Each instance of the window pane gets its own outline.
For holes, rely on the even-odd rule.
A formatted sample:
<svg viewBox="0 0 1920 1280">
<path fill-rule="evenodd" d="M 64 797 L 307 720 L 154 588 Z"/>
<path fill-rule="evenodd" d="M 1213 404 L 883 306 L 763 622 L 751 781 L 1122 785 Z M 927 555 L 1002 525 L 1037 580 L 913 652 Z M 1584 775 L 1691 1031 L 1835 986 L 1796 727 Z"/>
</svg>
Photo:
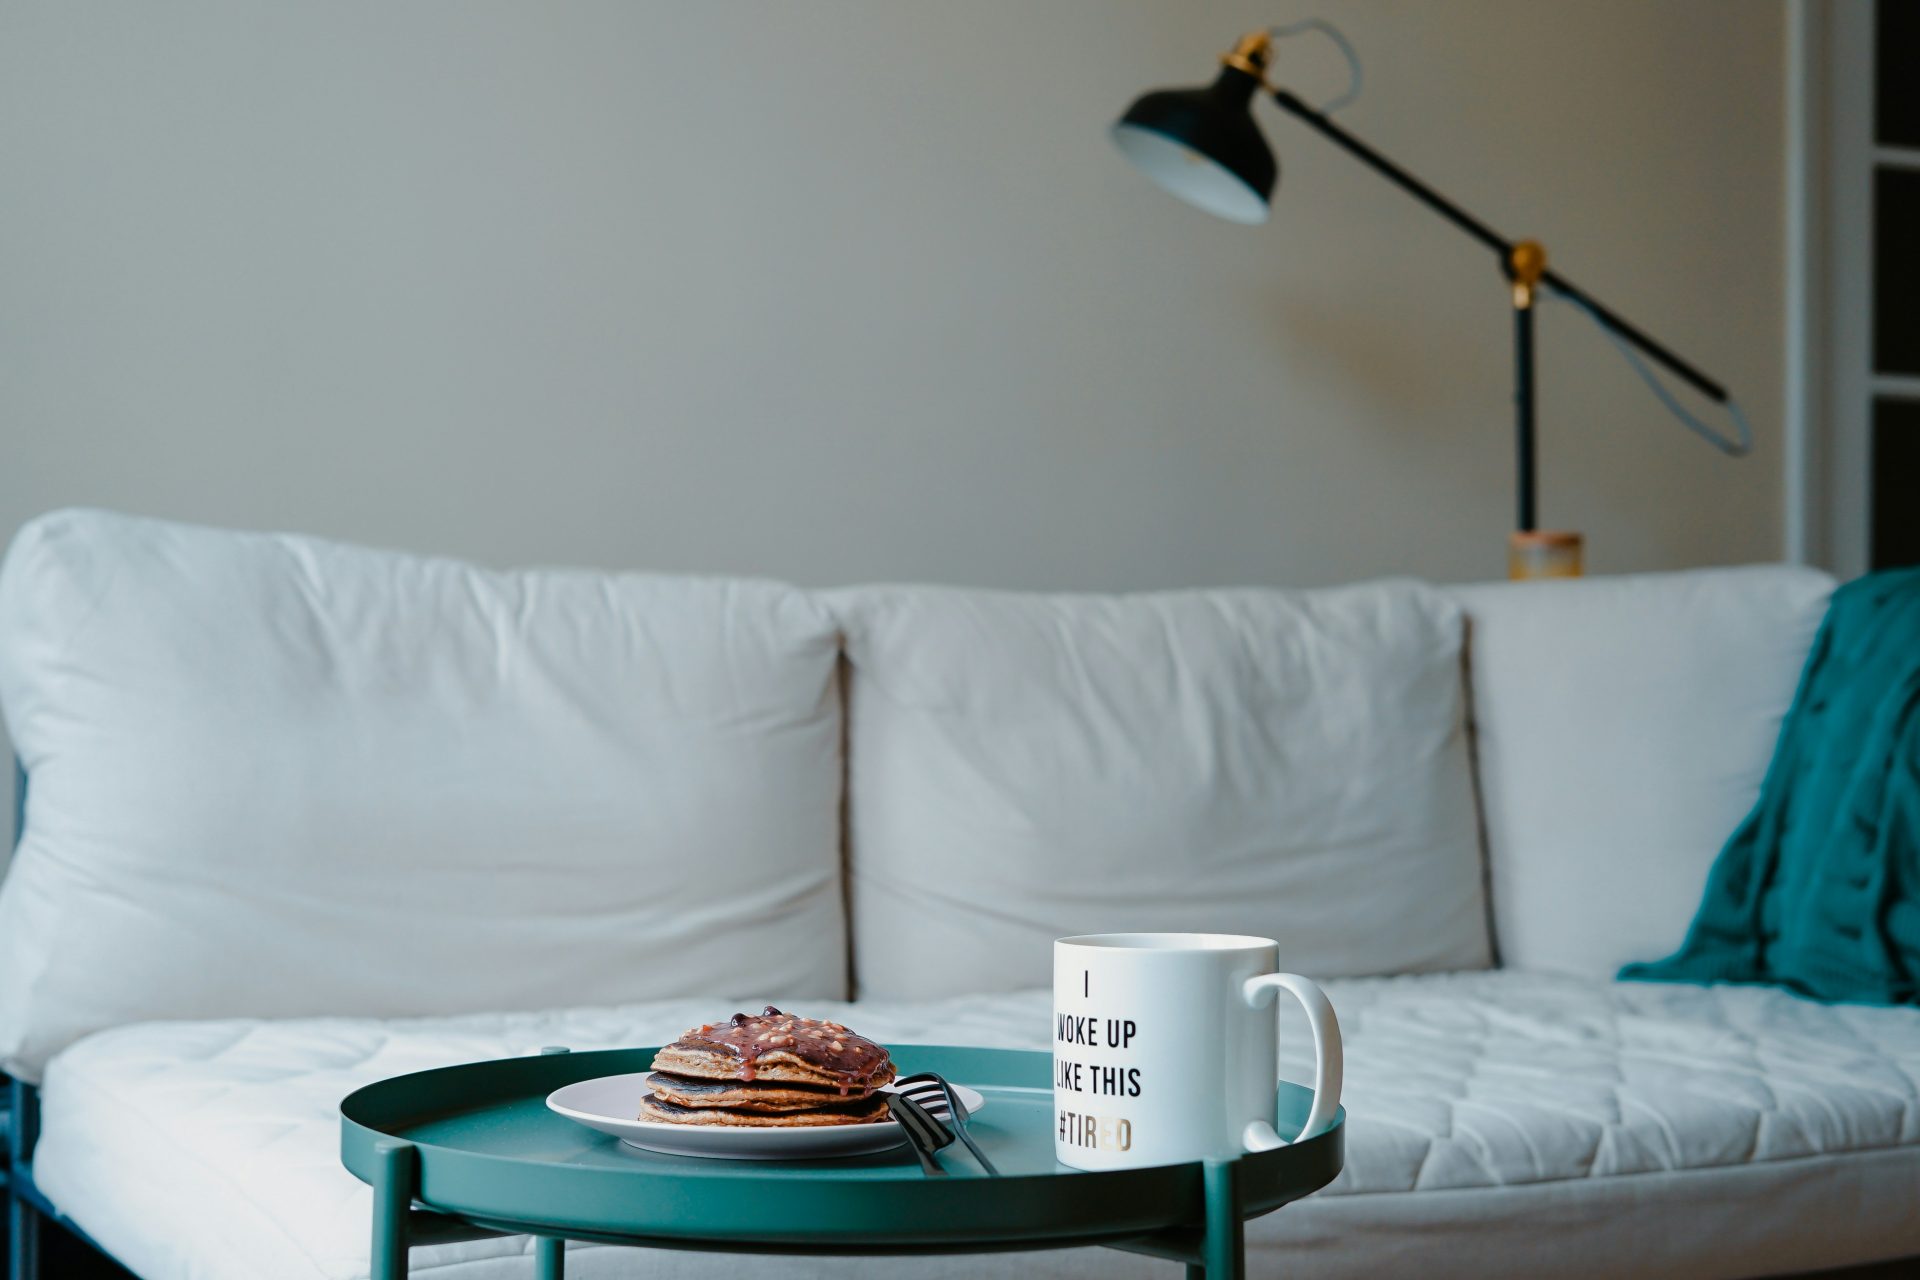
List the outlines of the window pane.
<svg viewBox="0 0 1920 1280">
<path fill-rule="evenodd" d="M 1877 399 L 1874 406 L 1871 490 L 1871 564 L 1875 569 L 1920 564 L 1920 400 Z"/>
<path fill-rule="evenodd" d="M 1873 293 L 1874 299 L 1874 368 L 1881 373 L 1920 374 L 1920 170 L 1881 168 L 1875 172 Z"/>
<path fill-rule="evenodd" d="M 1920 5 L 1913 0 L 1879 0 L 1876 37 L 1875 139 L 1883 145 L 1920 147 L 1920 75 L 1916 75 L 1915 61 L 1920 52 Z"/>
</svg>

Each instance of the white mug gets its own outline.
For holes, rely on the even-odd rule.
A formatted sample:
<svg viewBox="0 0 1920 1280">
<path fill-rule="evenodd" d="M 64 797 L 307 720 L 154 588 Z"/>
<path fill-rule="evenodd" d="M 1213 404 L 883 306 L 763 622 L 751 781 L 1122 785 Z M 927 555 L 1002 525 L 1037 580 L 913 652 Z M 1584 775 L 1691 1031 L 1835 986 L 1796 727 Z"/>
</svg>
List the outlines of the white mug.
<svg viewBox="0 0 1920 1280">
<path fill-rule="evenodd" d="M 1335 1012 L 1321 989 L 1307 978 L 1278 972 L 1275 940 L 1240 935 L 1138 933 L 1085 935 L 1054 942 L 1054 1079 L 1056 1157 L 1071 1167 L 1099 1170 L 1172 1164 L 1274 1149 L 1321 1133 L 1333 1123 L 1339 1103 L 1342 1071 L 1341 1039 Z M 1288 990 L 1305 1009 L 1313 1034 L 1316 1061 L 1313 1104 L 1300 1134 L 1286 1139 L 1275 1130 L 1277 1031 L 1274 992 Z"/>
</svg>

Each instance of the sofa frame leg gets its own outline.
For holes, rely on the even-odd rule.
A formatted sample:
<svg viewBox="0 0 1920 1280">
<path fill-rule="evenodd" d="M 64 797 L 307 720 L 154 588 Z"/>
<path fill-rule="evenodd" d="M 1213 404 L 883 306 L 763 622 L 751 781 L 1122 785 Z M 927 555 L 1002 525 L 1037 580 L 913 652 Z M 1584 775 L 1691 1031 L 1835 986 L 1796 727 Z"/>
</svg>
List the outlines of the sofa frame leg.
<svg viewBox="0 0 1920 1280">
<path fill-rule="evenodd" d="M 535 1251 L 536 1265 L 535 1272 L 536 1280 L 564 1280 L 565 1262 L 565 1239 L 541 1236 L 536 1238 Z"/>
</svg>

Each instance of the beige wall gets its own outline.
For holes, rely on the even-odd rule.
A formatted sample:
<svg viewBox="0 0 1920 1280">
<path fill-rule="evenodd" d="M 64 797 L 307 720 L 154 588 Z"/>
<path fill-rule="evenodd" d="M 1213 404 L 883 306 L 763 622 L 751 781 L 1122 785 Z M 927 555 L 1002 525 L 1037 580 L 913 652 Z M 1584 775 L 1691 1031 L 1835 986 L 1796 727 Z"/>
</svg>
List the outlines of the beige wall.
<svg viewBox="0 0 1920 1280">
<path fill-rule="evenodd" d="M 1503 227 L 1545 239 L 1560 266 L 1738 388 L 1760 433 L 1757 457 L 1729 464 L 1667 421 L 1600 337 L 1563 306 L 1542 319 L 1543 519 L 1587 531 L 1598 570 L 1768 559 L 1779 552 L 1782 287 L 1782 9 L 1752 1 L 1332 0 L 1308 6 L 1221 0 L 839 0 L 804 3 L 89 3 L 13 0 L 0 9 L 0 532 L 48 506 L 85 503 L 233 525 L 285 527 L 484 559 L 775 574 L 814 584 L 893 578 L 1094 589 L 1242 582 L 1310 584 L 1388 573 L 1462 579 L 1499 573 L 1510 514 L 1509 353 L 1504 293 L 1484 252 L 1270 108 L 1261 113 L 1284 167 L 1273 225 L 1241 229 L 1185 209 L 1128 171 L 1103 136 L 1108 121 L 1143 87 L 1207 78 L 1216 52 L 1244 27 L 1319 11 L 1342 23 L 1366 57 L 1368 92 L 1341 119 Z M 1306 39 L 1285 46 L 1281 71 L 1317 96 L 1339 82 L 1332 50 Z"/>
</svg>

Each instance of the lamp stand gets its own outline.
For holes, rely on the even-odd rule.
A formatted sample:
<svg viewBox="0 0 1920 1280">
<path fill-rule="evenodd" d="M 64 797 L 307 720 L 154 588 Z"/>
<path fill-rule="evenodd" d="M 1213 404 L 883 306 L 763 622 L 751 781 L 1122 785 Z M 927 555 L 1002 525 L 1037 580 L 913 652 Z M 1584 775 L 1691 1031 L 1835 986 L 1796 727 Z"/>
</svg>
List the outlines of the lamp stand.
<svg viewBox="0 0 1920 1280">
<path fill-rule="evenodd" d="M 1534 530 L 1537 520 L 1535 439 L 1534 339 L 1534 310 L 1537 286 L 1545 268 L 1546 257 L 1543 247 L 1531 240 L 1516 243 L 1506 255 L 1506 270 L 1512 286 L 1511 294 L 1514 318 L 1517 519 L 1516 528 L 1523 533 Z"/>
<path fill-rule="evenodd" d="M 1509 578 L 1516 579 L 1580 576 L 1583 571 L 1583 539 L 1576 533 L 1558 531 L 1542 533 L 1537 527 L 1537 481 L 1534 324 L 1538 287 L 1546 272 L 1547 254 L 1538 241 L 1516 241 L 1506 252 L 1504 265 L 1509 280 L 1514 320 L 1514 380 L 1516 483 L 1516 531 L 1509 537 Z"/>
<path fill-rule="evenodd" d="M 1376 171 L 1497 255 L 1513 289 L 1515 346 L 1516 464 L 1516 530 L 1510 541 L 1510 576 L 1517 578 L 1576 576 L 1582 571 L 1581 538 L 1577 533 L 1541 533 L 1537 528 L 1533 314 L 1539 288 L 1547 285 L 1578 304 L 1598 322 L 1714 403 L 1727 404 L 1727 391 L 1567 279 L 1547 267 L 1545 251 L 1534 241 L 1511 241 L 1284 88 L 1269 84 L 1264 77 L 1270 58 L 1270 42 L 1264 33 L 1253 33 L 1221 60 L 1230 68 L 1253 77 L 1280 108 Z"/>
<path fill-rule="evenodd" d="M 1516 530 L 1510 538 L 1510 577 L 1577 576 L 1582 570 L 1581 535 L 1537 529 L 1534 331 L 1534 307 L 1540 288 L 1546 287 L 1581 310 L 1608 335 L 1655 396 L 1687 427 L 1729 456 L 1744 456 L 1754 444 L 1751 428 L 1724 388 L 1548 266 L 1538 242 L 1509 240 L 1335 122 L 1329 113 L 1357 98 L 1361 82 L 1358 56 L 1337 28 L 1318 18 L 1244 34 L 1221 60 L 1223 66 L 1213 83 L 1203 87 L 1155 90 L 1138 98 L 1112 128 L 1115 141 L 1135 165 L 1168 191 L 1221 218 L 1247 224 L 1266 221 L 1279 168 L 1250 112 L 1256 90 L 1265 92 L 1282 109 L 1389 181 L 1495 254 L 1512 290 L 1515 355 Z M 1293 35 L 1317 29 L 1340 47 L 1350 65 L 1347 91 L 1316 108 L 1267 79 L 1275 37 Z M 1648 360 L 1726 411 L 1738 434 L 1729 438 L 1687 411 L 1656 376 Z"/>
</svg>

